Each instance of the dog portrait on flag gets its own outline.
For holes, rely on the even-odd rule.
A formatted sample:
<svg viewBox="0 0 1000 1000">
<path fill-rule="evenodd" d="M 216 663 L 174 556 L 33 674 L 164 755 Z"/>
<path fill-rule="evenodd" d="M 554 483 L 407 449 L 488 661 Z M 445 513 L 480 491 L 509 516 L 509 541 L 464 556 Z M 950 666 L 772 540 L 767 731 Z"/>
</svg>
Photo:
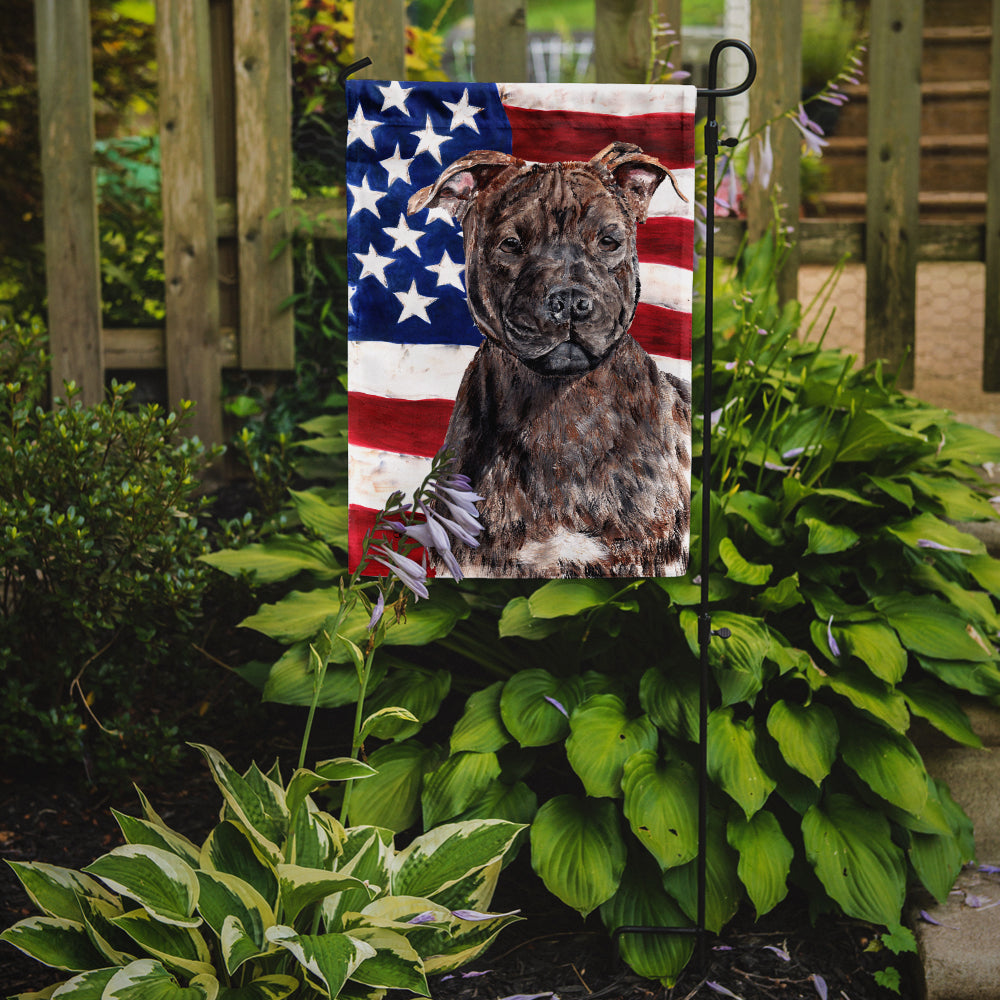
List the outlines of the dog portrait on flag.
<svg viewBox="0 0 1000 1000">
<path fill-rule="evenodd" d="M 477 495 L 482 529 L 477 545 L 454 546 L 463 574 L 484 577 L 628 577 L 681 575 L 687 570 L 690 515 L 691 416 L 690 409 L 695 90 L 691 87 L 348 82 L 349 489 L 351 565 L 359 562 L 362 544 L 385 495 L 420 483 L 437 453 L 447 448 L 455 472 L 467 477 Z"/>
</svg>

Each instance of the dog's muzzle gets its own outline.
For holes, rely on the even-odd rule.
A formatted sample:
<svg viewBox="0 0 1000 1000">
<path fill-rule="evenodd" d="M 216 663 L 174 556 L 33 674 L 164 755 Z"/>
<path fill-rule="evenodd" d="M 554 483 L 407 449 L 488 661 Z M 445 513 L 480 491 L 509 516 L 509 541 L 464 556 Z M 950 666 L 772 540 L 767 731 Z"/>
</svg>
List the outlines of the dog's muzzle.
<svg viewBox="0 0 1000 1000">
<path fill-rule="evenodd" d="M 570 285 L 552 289 L 546 297 L 542 306 L 545 321 L 553 326 L 566 328 L 571 338 L 576 325 L 584 323 L 591 318 L 595 309 L 594 300 L 590 291 L 583 287 Z M 575 377 L 587 373 L 599 364 L 600 358 L 591 356 L 576 340 L 570 339 L 560 343 L 544 355 L 531 359 L 522 359 L 526 365 L 538 374 L 549 376 Z"/>
</svg>

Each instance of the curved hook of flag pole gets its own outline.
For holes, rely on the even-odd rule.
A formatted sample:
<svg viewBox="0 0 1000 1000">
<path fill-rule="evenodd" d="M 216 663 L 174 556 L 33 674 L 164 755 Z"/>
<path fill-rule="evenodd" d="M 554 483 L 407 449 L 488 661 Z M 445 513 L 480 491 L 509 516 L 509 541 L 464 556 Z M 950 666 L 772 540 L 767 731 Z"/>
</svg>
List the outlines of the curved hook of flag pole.
<svg viewBox="0 0 1000 1000">
<path fill-rule="evenodd" d="M 342 68 L 338 74 L 337 78 L 337 82 L 341 89 L 346 89 L 346 81 L 348 77 L 372 64 L 372 60 L 367 56 Z"/>
</svg>

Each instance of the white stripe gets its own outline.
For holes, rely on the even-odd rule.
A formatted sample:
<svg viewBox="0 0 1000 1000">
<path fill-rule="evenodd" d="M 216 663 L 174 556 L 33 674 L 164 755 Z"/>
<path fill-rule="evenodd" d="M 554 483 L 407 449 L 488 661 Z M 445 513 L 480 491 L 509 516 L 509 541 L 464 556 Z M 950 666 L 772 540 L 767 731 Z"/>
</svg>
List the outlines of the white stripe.
<svg viewBox="0 0 1000 1000">
<path fill-rule="evenodd" d="M 679 197 L 669 179 L 665 178 L 654 193 L 649 206 L 648 217 L 661 216 L 675 216 L 688 219 L 694 219 L 695 187 L 695 172 L 693 168 L 686 169 L 670 170 L 681 192 L 687 199 L 686 203 Z"/>
<path fill-rule="evenodd" d="M 350 391 L 399 399 L 456 398 L 462 377 L 478 348 L 466 345 L 414 344 L 401 345 L 380 341 L 348 341 L 348 383 Z"/>
<path fill-rule="evenodd" d="M 348 484 L 349 504 L 380 510 L 394 491 L 402 490 L 406 496 L 406 502 L 411 502 L 413 493 L 420 487 L 431 467 L 431 459 L 397 454 L 355 445 L 349 445 L 348 452 L 349 467 Z"/>
<path fill-rule="evenodd" d="M 661 306 L 678 311 L 690 313 L 692 309 L 692 271 L 670 265 L 639 262 L 640 302 Z"/>
<path fill-rule="evenodd" d="M 539 84 L 507 83 L 498 85 L 500 100 L 504 104 L 531 110 L 566 110 L 623 116 L 656 113 L 695 113 L 697 91 L 693 86 L 664 85 L 576 84 Z"/>
<path fill-rule="evenodd" d="M 661 372 L 673 375 L 686 383 L 690 384 L 692 376 L 692 361 L 671 358 L 657 355 L 651 355 L 657 367 Z"/>
</svg>

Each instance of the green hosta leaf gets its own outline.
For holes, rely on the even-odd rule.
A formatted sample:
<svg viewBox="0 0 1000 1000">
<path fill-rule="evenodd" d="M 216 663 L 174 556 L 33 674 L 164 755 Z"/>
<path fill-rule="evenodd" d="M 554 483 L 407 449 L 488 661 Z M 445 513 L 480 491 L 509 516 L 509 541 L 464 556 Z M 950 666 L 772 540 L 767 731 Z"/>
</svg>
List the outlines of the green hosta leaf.
<svg viewBox="0 0 1000 1000">
<path fill-rule="evenodd" d="M 869 475 L 864 477 L 875 486 L 895 501 L 908 509 L 912 509 L 914 502 L 913 490 L 903 482 L 885 477 Z"/>
<path fill-rule="evenodd" d="M 752 586 L 762 586 L 768 582 L 773 570 L 773 564 L 756 564 L 748 562 L 739 552 L 735 544 L 727 536 L 719 541 L 719 554 L 727 569 L 727 576 L 735 582 Z"/>
<path fill-rule="evenodd" d="M 766 589 L 754 598 L 757 607 L 763 612 L 771 612 L 776 613 L 787 610 L 805 602 L 800 590 L 799 576 L 797 572 L 789 576 L 785 577 L 775 585 Z"/>
<path fill-rule="evenodd" d="M 974 662 L 983 662 L 997 658 L 995 652 L 974 627 L 949 606 L 932 596 L 896 595 L 884 595 L 874 598 L 875 607 L 885 615 L 889 623 L 897 632 L 904 646 L 918 654 L 944 660 L 968 660 Z"/>
<path fill-rule="evenodd" d="M 804 706 L 778 699 L 773 705 L 767 718 L 767 729 L 778 744 L 783 758 L 792 767 L 809 778 L 818 786 L 829 773 L 835 760 L 839 736 L 839 732 L 834 714 L 828 707 L 816 702 Z"/>
<path fill-rule="evenodd" d="M 749 820 L 739 816 L 730 821 L 727 828 L 727 841 L 739 854 L 737 872 L 755 908 L 758 919 L 779 903 L 788 894 L 787 880 L 795 850 L 783 833 L 775 815 L 762 809 Z"/>
<path fill-rule="evenodd" d="M 922 548 L 921 542 L 929 542 L 975 555 L 982 555 L 986 552 L 984 543 L 970 534 L 966 533 L 929 513 L 923 513 L 907 521 L 888 526 L 886 530 L 898 538 L 906 545 L 916 549 Z"/>
<path fill-rule="evenodd" d="M 944 439 L 936 458 L 941 462 L 958 461 L 975 466 L 988 462 L 1000 462 L 1000 446 L 996 435 L 980 428 L 950 420 L 943 434 Z"/>
<path fill-rule="evenodd" d="M 951 661 L 935 659 L 931 657 L 918 656 L 917 660 L 923 669 L 949 686 L 963 690 L 975 695 L 988 696 L 1000 695 L 1000 669 L 992 663 L 975 663 L 968 661 Z"/>
<path fill-rule="evenodd" d="M 543 619 L 575 615 L 605 604 L 613 597 L 619 588 L 611 581 L 595 579 L 553 579 L 544 584 L 528 598 L 529 609 L 533 617 Z"/>
<path fill-rule="evenodd" d="M 300 984 L 299 980 L 287 975 L 274 974 L 260 977 L 245 985 L 238 987 L 223 988 L 219 994 L 218 1000 L 284 1000 L 292 995 Z"/>
<path fill-rule="evenodd" d="M 112 923 L 124 932 L 145 950 L 170 968 L 180 970 L 189 975 L 208 975 L 213 973 L 210 953 L 203 937 L 199 932 L 191 928 L 162 923 L 148 914 L 145 910 L 138 909 L 113 918 Z"/>
<path fill-rule="evenodd" d="M 304 908 L 329 896 L 350 889 L 368 890 L 362 881 L 350 875 L 346 875 L 341 872 L 327 871 L 280 863 L 277 867 L 278 873 L 283 915 L 285 919 L 294 921 Z"/>
<path fill-rule="evenodd" d="M 354 939 L 364 941 L 375 949 L 375 955 L 365 960 L 351 975 L 352 980 L 369 986 L 387 989 L 403 989 L 426 997 L 430 996 L 421 957 L 403 935 L 385 928 L 360 926 L 351 930 L 351 935 Z"/>
<path fill-rule="evenodd" d="M 912 832 L 910 836 L 909 859 L 922 883 L 939 903 L 945 903 L 965 860 L 958 837 L 952 833 L 942 834 Z"/>
<path fill-rule="evenodd" d="M 332 759 L 318 763 L 314 770 L 304 769 L 297 769 L 289 782 L 286 794 L 286 806 L 290 814 L 296 813 L 307 797 L 320 788 L 334 781 L 355 780 L 369 778 L 377 774 L 376 769 L 361 761 L 348 757 Z"/>
<path fill-rule="evenodd" d="M 420 719 L 406 708 L 395 706 L 378 709 L 366 717 L 359 732 L 359 738 L 364 741 L 370 736 L 374 736 L 379 739 L 387 740 L 395 737 L 404 738 L 417 732 L 422 724 Z"/>
<path fill-rule="evenodd" d="M 78 897 L 89 896 L 113 903 L 116 899 L 95 879 L 74 870 L 38 862 L 7 861 L 36 907 L 48 916 L 59 917 L 78 922 L 84 917 Z"/>
<path fill-rule="evenodd" d="M 500 779 L 492 782 L 484 789 L 476 800 L 456 818 L 460 820 L 495 818 L 526 825 L 530 824 L 536 814 L 538 806 L 536 794 L 523 782 L 519 781 L 510 785 Z"/>
<path fill-rule="evenodd" d="M 1000 560 L 988 555 L 982 555 L 964 559 L 964 566 L 973 576 L 978 584 L 994 596 L 1000 596 Z"/>
<path fill-rule="evenodd" d="M 917 585 L 914 589 L 922 589 L 935 592 L 968 619 L 978 624 L 989 634 L 996 635 L 1000 628 L 1000 620 L 991 595 L 982 591 L 974 590 L 947 578 L 933 566 L 925 562 L 913 568 L 910 579 Z"/>
<path fill-rule="evenodd" d="M 918 445 L 926 443 L 926 438 L 920 434 L 893 423 L 869 410 L 858 413 L 851 422 L 850 426 L 844 436 L 836 456 L 836 462 L 848 462 L 867 461 L 879 457 L 889 449 L 897 446 Z"/>
<path fill-rule="evenodd" d="M 854 530 L 847 526 L 830 524 L 815 518 L 806 517 L 804 521 L 808 528 L 808 542 L 805 555 L 830 555 L 845 551 L 853 546 L 858 540 L 860 536 Z"/>
<path fill-rule="evenodd" d="M 154 918 L 164 923 L 184 927 L 195 927 L 202 921 L 195 913 L 199 892 L 198 880 L 191 866 L 171 852 L 153 846 L 129 844 L 116 848 L 83 870 L 100 878 L 111 890 L 136 901 Z"/>
<path fill-rule="evenodd" d="M 249 884 L 273 907 L 277 904 L 277 876 L 271 863 L 255 844 L 244 826 L 231 821 L 223 821 L 211 832 L 202 847 L 199 868 L 211 872 L 219 872 L 232 875 Z"/>
<path fill-rule="evenodd" d="M 160 824 L 147 820 L 134 818 L 112 809 L 113 814 L 127 842 L 131 844 L 143 844 L 155 847 L 171 852 L 192 866 L 197 866 L 200 850 L 188 838 Z"/>
<path fill-rule="evenodd" d="M 873 675 L 891 685 L 897 684 L 906 672 L 907 654 L 893 630 L 877 622 L 861 622 L 833 626 L 832 631 L 843 653 L 853 655 L 866 664 Z"/>
<path fill-rule="evenodd" d="M 615 803 L 605 799 L 580 799 L 567 794 L 547 800 L 538 811 L 530 833 L 532 866 L 551 893 L 585 916 L 617 892 L 626 863 L 626 847 L 622 838 Z"/>
<path fill-rule="evenodd" d="M 417 734 L 422 725 L 435 717 L 444 698 L 450 689 L 451 675 L 446 671 L 410 667 L 393 671 L 373 692 L 366 702 L 366 708 L 372 712 L 389 708 L 401 708 L 410 712 L 415 720 L 387 720 L 381 724 L 378 734 L 379 738 L 401 740 Z"/>
<path fill-rule="evenodd" d="M 569 716 L 584 697 L 582 681 L 577 676 L 561 680 L 543 669 L 529 669 L 517 673 L 505 683 L 500 700 L 501 716 L 505 727 L 522 746 L 544 746 L 563 739 L 569 731 Z"/>
<path fill-rule="evenodd" d="M 927 775 L 919 754 L 907 737 L 855 718 L 851 720 L 849 737 L 841 742 L 840 752 L 845 762 L 874 792 L 906 812 L 918 814 L 922 811 L 927 798 Z"/>
<path fill-rule="evenodd" d="M 669 674 L 659 667 L 651 667 L 641 677 L 639 692 L 639 704 L 657 726 L 676 739 L 692 741 L 697 741 L 699 728 L 699 677 L 691 661 L 671 664 Z"/>
<path fill-rule="evenodd" d="M 626 715 L 624 702 L 615 695 L 593 695 L 575 709 L 570 720 L 571 733 L 566 742 L 566 754 L 570 765 L 581 780 L 588 796 L 620 798 L 623 766 L 628 758 L 638 750 L 654 750 L 658 741 L 657 728 L 647 715 L 631 720 Z"/>
<path fill-rule="evenodd" d="M 843 667 L 830 674 L 823 674 L 814 666 L 807 671 L 807 680 L 814 689 L 825 687 L 846 699 L 858 708 L 862 709 L 899 732 L 905 732 L 909 724 L 909 714 L 901 694 L 883 682 L 874 677 L 866 670 Z"/>
<path fill-rule="evenodd" d="M 612 933 L 619 927 L 649 926 L 658 927 L 689 927 L 690 922 L 678 905 L 662 888 L 655 866 L 638 857 L 630 858 L 618 889 L 612 897 L 600 906 L 600 914 L 606 928 Z M 645 934 L 625 933 L 619 939 L 620 955 L 638 975 L 657 980 L 670 988 L 691 957 L 694 946 L 694 935 L 668 934 Z"/>
<path fill-rule="evenodd" d="M 781 524 L 780 509 L 772 498 L 745 490 L 741 490 L 726 498 L 725 509 L 727 515 L 734 515 L 749 525 L 758 536 L 770 546 L 777 547 L 781 545 L 784 539 L 784 534 Z"/>
<path fill-rule="evenodd" d="M 713 637 L 708 650 L 708 657 L 723 695 L 723 704 L 729 705 L 744 701 L 751 701 L 763 685 L 763 664 L 771 645 L 770 634 L 760 619 L 729 612 L 715 612 L 712 616 L 712 630 L 729 629 L 732 634 L 727 638 Z M 695 612 L 684 610 L 679 618 L 693 656 L 700 656 L 698 636 L 698 618 Z"/>
<path fill-rule="evenodd" d="M 109 980 L 101 1000 L 216 1000 L 219 994 L 219 982 L 210 974 L 198 975 L 185 987 L 180 986 L 175 978 L 157 960 L 143 959 L 134 962 L 119 971 Z"/>
<path fill-rule="evenodd" d="M 249 575 L 255 584 L 267 584 L 289 579 L 299 573 L 306 572 L 321 580 L 332 579 L 344 571 L 325 542 L 310 541 L 298 536 L 272 535 L 264 543 L 252 543 L 235 550 L 223 550 L 200 556 L 201 560 L 232 576 Z"/>
<path fill-rule="evenodd" d="M 656 860 L 662 870 L 688 863 L 698 852 L 697 782 L 690 766 L 678 760 L 660 760 L 653 750 L 645 750 L 634 754 L 625 763 L 622 784 L 624 795 L 623 811 L 635 836 Z"/>
<path fill-rule="evenodd" d="M 314 491 L 298 491 L 289 489 L 289 493 L 294 507 L 302 523 L 327 543 L 335 545 L 344 550 L 347 548 L 348 507 L 344 505 L 335 505 L 327 502 L 321 495 Z"/>
<path fill-rule="evenodd" d="M 398 853 L 393 863 L 392 892 L 396 894 L 419 896 L 433 899 L 445 890 L 468 876 L 501 860 L 512 845 L 522 826 L 500 820 L 477 820 L 443 825 L 418 836 L 402 851 Z"/>
<path fill-rule="evenodd" d="M 263 684 L 262 700 L 281 704 L 310 706 L 315 696 L 316 675 L 312 667 L 309 642 L 301 642 L 291 645 L 271 667 Z M 354 666 L 341 666 L 331 663 L 324 674 L 316 707 L 334 708 L 356 702 L 359 694 L 359 682 Z M 375 689 L 385 676 L 389 658 L 383 655 L 375 658 L 368 686 Z M 345 646 L 339 642 L 335 648 L 343 650 Z"/>
<path fill-rule="evenodd" d="M 426 776 L 421 800 L 425 828 L 429 828 L 456 817 L 473 803 L 500 774 L 501 769 L 495 753 L 464 752 L 451 755 L 438 769 Z"/>
<path fill-rule="evenodd" d="M 544 619 L 533 617 L 527 597 L 516 597 L 507 603 L 500 617 L 498 632 L 500 638 L 518 637 L 533 640 L 540 640 L 560 631 L 565 626 L 557 619 Z"/>
<path fill-rule="evenodd" d="M 717 934 L 735 913 L 745 893 L 737 873 L 737 855 L 727 844 L 725 823 L 722 815 L 713 811 L 708 818 L 706 853 L 706 892 L 705 927 Z M 686 915 L 692 920 L 697 920 L 698 898 L 697 859 L 684 865 L 670 869 L 663 873 L 662 880 L 666 890 L 679 904 Z"/>
<path fill-rule="evenodd" d="M 217 936 L 225 943 L 224 927 L 229 919 L 239 923 L 237 940 L 249 939 L 252 948 L 251 955 L 237 955 L 232 947 L 224 949 L 228 972 L 232 975 L 243 961 L 260 953 L 265 950 L 264 930 L 275 923 L 275 917 L 270 905 L 251 885 L 233 876 L 222 873 L 199 871 L 198 876 L 200 886 L 199 911 Z M 230 930 L 228 936 L 232 939 L 234 931 Z"/>
<path fill-rule="evenodd" d="M 500 697 L 503 687 L 503 681 L 498 681 L 471 695 L 468 699 L 462 716 L 455 725 L 451 736 L 450 747 L 452 754 L 460 751 L 495 752 L 510 742 L 511 738 L 503 724 L 500 709 Z"/>
<path fill-rule="evenodd" d="M 332 997 L 337 996 L 344 985 L 363 961 L 375 957 L 376 951 L 371 945 L 347 934 L 337 933 L 318 935 L 299 935 L 289 926 L 278 925 L 267 930 L 267 937 L 270 942 L 289 951 L 314 980 L 321 984 Z"/>
<path fill-rule="evenodd" d="M 756 754 L 757 737 L 753 718 L 738 722 L 733 717 L 733 708 L 713 709 L 708 718 L 708 772 L 711 779 L 738 803 L 748 818 L 760 809 L 777 784 L 765 771 L 758 762 Z"/>
<path fill-rule="evenodd" d="M 899 923 L 905 892 L 905 867 L 901 850 L 892 842 L 889 823 L 881 813 L 863 805 L 847 795 L 833 793 L 822 803 L 810 808 L 803 819 L 802 829 L 807 857 L 827 892 L 841 907 L 848 916 L 888 926 Z"/>
<path fill-rule="evenodd" d="M 53 917 L 35 916 L 20 921 L 0 933 L 0 940 L 7 942 L 47 966 L 68 971 L 81 971 L 102 966 L 106 963 L 100 953 L 96 951 L 83 924 L 69 919 Z"/>
<path fill-rule="evenodd" d="M 927 476 L 917 473 L 909 473 L 906 478 L 916 487 L 919 492 L 939 505 L 944 516 L 953 521 L 994 520 L 996 513 L 987 499 L 977 493 L 967 485 L 950 476 Z"/>
<path fill-rule="evenodd" d="M 217 784 L 228 806 L 249 832 L 269 860 L 276 862 L 281 855 L 278 847 L 287 832 L 288 815 L 283 788 L 267 779 L 255 783 L 238 774 L 218 752 L 205 745 L 192 744 L 204 754 Z"/>
<path fill-rule="evenodd" d="M 981 747 L 983 742 L 973 729 L 969 718 L 950 690 L 930 680 L 906 682 L 900 688 L 911 712 L 925 719 L 950 738 L 963 745 L 976 748 Z"/>
<path fill-rule="evenodd" d="M 360 783 L 352 789 L 350 804 L 351 825 L 368 825 L 386 828 L 395 832 L 401 832 L 414 824 L 420 816 L 420 797 L 425 773 L 435 767 L 439 759 L 436 752 L 414 741 L 406 741 L 381 747 L 369 756 L 369 763 L 378 772 L 375 776 Z"/>
</svg>

